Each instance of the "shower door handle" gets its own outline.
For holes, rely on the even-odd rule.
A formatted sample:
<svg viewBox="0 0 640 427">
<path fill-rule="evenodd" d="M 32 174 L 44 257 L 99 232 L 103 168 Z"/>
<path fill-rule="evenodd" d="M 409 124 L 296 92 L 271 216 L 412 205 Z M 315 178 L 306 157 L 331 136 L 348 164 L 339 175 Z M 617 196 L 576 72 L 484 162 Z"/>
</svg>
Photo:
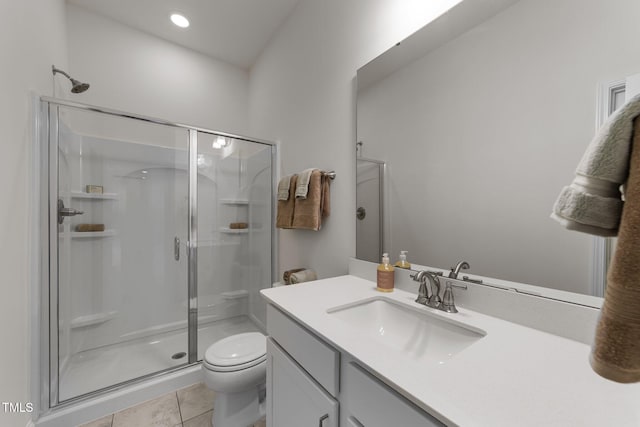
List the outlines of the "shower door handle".
<svg viewBox="0 0 640 427">
<path fill-rule="evenodd" d="M 179 261 L 180 259 L 180 239 L 176 236 L 174 239 L 174 257 L 176 261 Z"/>
<path fill-rule="evenodd" d="M 85 212 L 77 210 L 73 208 L 66 208 L 62 199 L 58 199 L 57 205 L 58 217 L 58 224 L 63 224 L 64 218 L 64 217 L 68 217 L 85 214 L 83 213 Z"/>
</svg>

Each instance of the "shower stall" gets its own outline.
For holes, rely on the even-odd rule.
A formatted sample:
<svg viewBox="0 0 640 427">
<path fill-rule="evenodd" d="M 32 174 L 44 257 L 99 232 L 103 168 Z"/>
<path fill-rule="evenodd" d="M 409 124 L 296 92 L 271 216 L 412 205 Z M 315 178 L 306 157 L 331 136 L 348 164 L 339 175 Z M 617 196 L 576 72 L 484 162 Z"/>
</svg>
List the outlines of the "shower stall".
<svg viewBox="0 0 640 427">
<path fill-rule="evenodd" d="M 42 410 L 72 403 L 197 364 L 210 344 L 224 337 L 241 332 L 264 331 L 267 314 L 258 292 L 274 282 L 275 244 L 273 228 L 276 146 L 267 142 L 44 97 L 39 101 L 38 124 L 39 193 L 40 265 L 40 304 L 41 390 Z"/>
</svg>

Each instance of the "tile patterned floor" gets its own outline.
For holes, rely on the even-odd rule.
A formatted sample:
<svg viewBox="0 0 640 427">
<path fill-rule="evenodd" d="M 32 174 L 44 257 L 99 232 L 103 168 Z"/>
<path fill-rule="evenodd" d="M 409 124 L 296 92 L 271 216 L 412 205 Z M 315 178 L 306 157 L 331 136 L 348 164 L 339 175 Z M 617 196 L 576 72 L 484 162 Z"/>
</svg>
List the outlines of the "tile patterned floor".
<svg viewBox="0 0 640 427">
<path fill-rule="evenodd" d="M 80 426 L 81 427 L 213 427 L 211 419 L 215 394 L 203 384 L 199 383 L 194 385 L 143 403 L 138 405 Z M 262 419 L 252 427 L 266 427 L 266 422 Z"/>
</svg>

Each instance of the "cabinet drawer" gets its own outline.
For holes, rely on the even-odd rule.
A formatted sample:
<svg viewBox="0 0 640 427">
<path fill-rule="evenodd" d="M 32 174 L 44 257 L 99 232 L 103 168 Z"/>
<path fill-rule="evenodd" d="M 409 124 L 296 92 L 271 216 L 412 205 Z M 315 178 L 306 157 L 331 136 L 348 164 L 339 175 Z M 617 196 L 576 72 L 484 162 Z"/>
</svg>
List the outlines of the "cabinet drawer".
<svg viewBox="0 0 640 427">
<path fill-rule="evenodd" d="M 343 372 L 343 407 L 350 421 L 356 420 L 365 427 L 386 427 L 391 426 L 414 427 L 443 427 L 444 425 L 430 415 L 420 409 L 376 378 L 351 361 L 345 365 Z"/>
<path fill-rule="evenodd" d="M 267 306 L 267 326 L 268 334 L 282 347 L 320 384 L 333 396 L 337 396 L 339 389 L 339 367 L 340 363 L 339 352 L 272 305 Z"/>
</svg>

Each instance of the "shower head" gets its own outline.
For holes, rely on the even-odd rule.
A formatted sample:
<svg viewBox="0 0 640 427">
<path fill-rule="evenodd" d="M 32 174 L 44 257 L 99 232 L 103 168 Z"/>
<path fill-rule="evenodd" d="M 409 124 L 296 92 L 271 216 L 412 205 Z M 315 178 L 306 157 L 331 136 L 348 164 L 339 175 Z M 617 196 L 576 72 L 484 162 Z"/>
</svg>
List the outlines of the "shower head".
<svg viewBox="0 0 640 427">
<path fill-rule="evenodd" d="M 72 85 L 71 93 L 80 93 L 84 92 L 89 89 L 90 85 L 87 83 L 83 83 L 73 78 L 68 74 L 62 70 L 56 68 L 55 65 L 52 65 L 52 73 L 54 74 L 59 73 L 67 77 L 71 81 Z"/>
<path fill-rule="evenodd" d="M 89 89 L 90 85 L 87 83 L 83 83 L 76 80 L 72 78 L 70 78 L 72 85 L 71 93 L 80 93 L 84 92 Z"/>
</svg>

